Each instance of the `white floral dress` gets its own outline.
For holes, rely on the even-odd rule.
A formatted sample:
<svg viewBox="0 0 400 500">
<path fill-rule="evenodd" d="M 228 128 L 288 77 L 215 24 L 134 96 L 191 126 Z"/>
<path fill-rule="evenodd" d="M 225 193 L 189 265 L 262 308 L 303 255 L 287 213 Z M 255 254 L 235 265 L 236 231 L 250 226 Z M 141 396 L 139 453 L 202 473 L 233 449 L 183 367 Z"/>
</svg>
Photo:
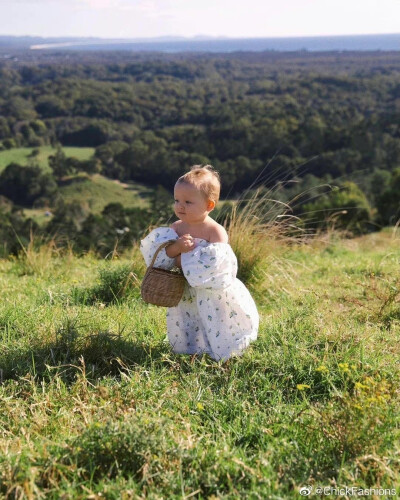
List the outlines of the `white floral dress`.
<svg viewBox="0 0 400 500">
<path fill-rule="evenodd" d="M 207 353 L 215 360 L 225 360 L 234 354 L 239 354 L 257 337 L 259 318 L 255 303 L 245 285 L 236 278 L 237 270 L 237 260 L 230 245 L 225 243 L 210 243 L 203 239 L 195 238 L 196 247 L 192 251 L 180 254 L 182 269 L 188 283 L 178 306 L 167 309 L 167 333 L 174 352 L 188 354 Z M 140 249 L 148 267 L 151 262 L 152 257 L 159 246 L 166 241 L 180 238 L 172 228 L 160 227 L 152 231 L 141 243 Z M 158 254 L 154 266 L 170 270 L 174 265 L 174 258 L 169 258 L 163 248 Z"/>
</svg>

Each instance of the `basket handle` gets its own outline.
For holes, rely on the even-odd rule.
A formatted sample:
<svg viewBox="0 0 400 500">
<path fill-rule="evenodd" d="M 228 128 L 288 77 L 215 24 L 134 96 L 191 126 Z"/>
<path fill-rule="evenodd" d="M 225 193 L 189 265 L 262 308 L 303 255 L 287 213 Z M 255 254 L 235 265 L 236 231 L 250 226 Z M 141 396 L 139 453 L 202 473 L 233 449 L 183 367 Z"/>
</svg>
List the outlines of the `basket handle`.
<svg viewBox="0 0 400 500">
<path fill-rule="evenodd" d="M 172 239 L 170 240 L 169 240 L 160 245 L 154 254 L 153 258 L 149 266 L 149 269 L 153 268 L 153 266 L 158 254 L 161 250 L 177 240 L 176 239 Z"/>
</svg>

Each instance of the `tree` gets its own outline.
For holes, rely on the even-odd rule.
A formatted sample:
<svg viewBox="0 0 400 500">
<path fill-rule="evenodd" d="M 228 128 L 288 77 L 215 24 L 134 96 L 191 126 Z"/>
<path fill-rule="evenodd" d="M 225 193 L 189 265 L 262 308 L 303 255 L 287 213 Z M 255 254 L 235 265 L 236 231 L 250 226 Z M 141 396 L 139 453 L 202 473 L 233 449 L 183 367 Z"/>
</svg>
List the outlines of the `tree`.
<svg viewBox="0 0 400 500">
<path fill-rule="evenodd" d="M 395 224 L 400 220 L 400 168 L 398 168 L 393 171 L 390 182 L 389 187 L 377 198 L 378 222 L 384 225 Z"/>
<path fill-rule="evenodd" d="M 102 123 L 92 123 L 78 130 L 64 134 L 61 138 L 60 141 L 65 145 L 81 147 L 96 147 L 100 145 L 105 143 L 109 138 L 109 131 L 107 126 Z"/>
<path fill-rule="evenodd" d="M 58 145 L 56 149 L 56 154 L 49 156 L 48 161 L 50 167 L 53 171 L 54 176 L 58 179 L 60 179 L 65 176 L 69 175 L 75 171 L 73 166 L 73 162 L 69 161 L 65 154 L 60 145 Z"/>
<path fill-rule="evenodd" d="M 357 234 L 364 232 L 370 227 L 372 220 L 371 208 L 365 195 L 355 183 L 351 182 L 345 182 L 339 187 L 333 188 L 331 191 L 323 195 L 313 203 L 307 203 L 302 206 L 303 211 L 303 215 L 309 227 L 325 228 L 332 227 L 349 231 Z"/>
<path fill-rule="evenodd" d="M 0 257 L 6 257 L 10 254 L 18 254 L 22 249 L 22 245 L 27 246 L 29 241 L 31 232 L 37 230 L 38 228 L 37 224 L 31 219 L 25 218 L 22 211 L 16 207 L 4 202 L 0 200 Z"/>
<path fill-rule="evenodd" d="M 0 194 L 8 198 L 17 204 L 28 207 L 32 206 L 34 201 L 41 197 L 51 197 L 56 193 L 57 189 L 56 183 L 52 175 L 44 173 L 39 166 L 22 166 L 15 163 L 10 163 L 3 171 L 0 175 Z"/>
<path fill-rule="evenodd" d="M 47 95 L 49 96 L 44 96 L 38 99 L 35 109 L 39 113 L 41 117 L 46 118 L 50 118 L 67 115 L 67 111 L 66 106 L 62 99 L 54 95 Z"/>
<path fill-rule="evenodd" d="M 0 116 L 0 140 L 3 139 L 8 138 L 11 134 L 11 132 L 7 121 L 5 117 Z"/>
</svg>

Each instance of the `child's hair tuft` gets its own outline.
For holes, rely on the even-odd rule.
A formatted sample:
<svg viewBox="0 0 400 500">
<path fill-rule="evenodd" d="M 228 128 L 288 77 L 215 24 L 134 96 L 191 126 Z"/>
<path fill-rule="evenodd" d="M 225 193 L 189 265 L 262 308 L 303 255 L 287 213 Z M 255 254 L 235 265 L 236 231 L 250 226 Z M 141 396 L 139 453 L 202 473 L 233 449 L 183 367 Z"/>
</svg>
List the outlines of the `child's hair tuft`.
<svg viewBox="0 0 400 500">
<path fill-rule="evenodd" d="M 203 193 L 207 200 L 211 200 L 217 203 L 220 195 L 220 186 L 221 186 L 219 173 L 210 165 L 193 165 L 190 171 L 185 174 L 178 179 L 176 184 L 185 183 L 195 186 L 198 189 Z"/>
</svg>

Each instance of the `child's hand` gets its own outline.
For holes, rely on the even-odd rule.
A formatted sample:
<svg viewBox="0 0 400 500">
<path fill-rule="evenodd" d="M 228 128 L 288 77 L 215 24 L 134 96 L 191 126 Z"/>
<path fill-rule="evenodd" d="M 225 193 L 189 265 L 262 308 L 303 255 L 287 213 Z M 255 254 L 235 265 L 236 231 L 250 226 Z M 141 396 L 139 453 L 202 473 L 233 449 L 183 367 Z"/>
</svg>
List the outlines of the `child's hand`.
<svg viewBox="0 0 400 500">
<path fill-rule="evenodd" d="M 169 245 L 167 246 L 166 251 L 167 256 L 171 258 L 175 258 L 182 253 L 186 253 L 192 250 L 196 245 L 193 237 L 189 234 L 185 234 Z"/>
<path fill-rule="evenodd" d="M 185 234 L 178 239 L 177 242 L 179 246 L 181 254 L 182 253 L 186 253 L 192 250 L 195 246 L 195 242 L 193 237 L 189 234 Z"/>
</svg>

